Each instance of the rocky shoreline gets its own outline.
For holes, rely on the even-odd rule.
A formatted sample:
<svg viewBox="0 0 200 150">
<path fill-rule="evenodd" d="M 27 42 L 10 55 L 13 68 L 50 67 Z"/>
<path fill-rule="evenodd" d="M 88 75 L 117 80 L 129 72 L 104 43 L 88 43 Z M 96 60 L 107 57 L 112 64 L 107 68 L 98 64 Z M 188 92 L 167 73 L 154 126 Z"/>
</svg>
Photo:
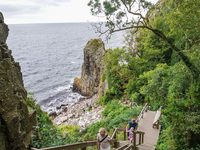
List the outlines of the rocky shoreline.
<svg viewBox="0 0 200 150">
<path fill-rule="evenodd" d="M 82 129 L 83 129 L 95 122 L 99 121 L 102 119 L 102 115 L 101 115 L 104 108 L 98 104 L 99 101 L 98 94 L 88 98 L 80 98 L 80 100 L 74 104 L 70 106 L 66 106 L 62 105 L 62 110 L 58 115 L 54 116 L 52 114 L 52 122 L 56 125 L 60 126 L 61 124 L 72 125 L 77 125 Z M 89 109 L 90 105 L 92 106 L 91 110 Z"/>
<path fill-rule="evenodd" d="M 102 63 L 102 59 L 105 54 L 105 49 L 103 41 L 100 39 L 93 39 L 89 41 L 88 42 L 84 49 L 84 61 L 82 65 L 82 69 L 81 76 L 80 78 L 75 78 L 74 80 L 73 87 L 73 91 L 79 93 L 84 96 L 90 96 L 86 98 L 80 98 L 80 100 L 76 103 L 70 106 L 64 105 L 57 107 L 57 109 L 61 109 L 61 110 L 58 114 L 55 111 L 48 115 L 52 116 L 52 120 L 55 125 L 67 124 L 68 125 L 77 125 L 82 129 L 83 129 L 95 122 L 99 121 L 102 119 L 102 115 L 103 107 L 99 105 L 98 104 L 99 100 L 99 96 L 103 96 L 105 91 L 109 88 L 108 87 L 106 76 L 106 67 L 104 63 Z M 92 108 L 89 108 L 91 104 Z"/>
<path fill-rule="evenodd" d="M 80 98 L 80 100 L 74 104 L 70 106 L 68 105 L 62 105 L 57 107 L 57 109 L 61 110 L 58 114 L 55 112 L 50 113 L 49 115 L 52 116 L 52 120 L 55 125 L 67 124 L 68 125 L 78 125 L 82 130 L 93 123 L 101 120 L 102 116 L 103 107 L 99 105 L 98 104 L 99 100 L 99 96 L 103 96 L 105 91 L 108 89 L 108 86 L 106 78 L 106 69 L 105 64 L 102 63 L 102 59 L 105 54 L 105 49 L 103 41 L 100 39 L 93 39 L 89 41 L 88 42 L 84 49 L 84 61 L 82 65 L 82 69 L 81 76 L 80 78 L 75 78 L 74 80 L 73 87 L 73 91 L 79 93 L 84 96 L 90 96 L 86 98 Z M 93 108 L 90 108 L 90 104 L 91 106 Z"/>
</svg>

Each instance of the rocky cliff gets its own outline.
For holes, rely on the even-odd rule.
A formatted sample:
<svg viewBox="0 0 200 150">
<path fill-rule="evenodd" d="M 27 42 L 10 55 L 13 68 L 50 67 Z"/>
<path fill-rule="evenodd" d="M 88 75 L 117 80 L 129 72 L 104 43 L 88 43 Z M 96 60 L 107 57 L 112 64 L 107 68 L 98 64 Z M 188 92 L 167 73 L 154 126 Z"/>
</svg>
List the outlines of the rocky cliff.
<svg viewBox="0 0 200 150">
<path fill-rule="evenodd" d="M 11 54 L 11 50 L 9 50 L 6 41 L 8 34 L 8 30 L 9 32 L 8 26 L 4 23 L 4 19 L 2 14 L 0 11 L 0 150 L 27 150 L 29 146 L 34 125 L 36 125 L 36 112 L 34 111 L 29 112 L 26 103 L 27 93 L 25 89 L 23 84 L 22 75 L 19 63 L 15 62 Z"/>
<path fill-rule="evenodd" d="M 91 39 L 87 44 L 84 49 L 84 61 L 82 67 L 82 69 L 81 78 L 75 78 L 74 81 L 73 87 L 73 91 L 79 92 L 81 94 L 85 96 L 92 96 L 98 93 L 99 93 L 99 96 L 102 96 L 105 90 L 109 88 L 107 88 L 107 83 L 105 77 L 105 75 L 106 71 L 105 66 L 102 62 L 102 58 L 105 54 L 105 51 L 104 44 L 101 39 Z"/>
</svg>

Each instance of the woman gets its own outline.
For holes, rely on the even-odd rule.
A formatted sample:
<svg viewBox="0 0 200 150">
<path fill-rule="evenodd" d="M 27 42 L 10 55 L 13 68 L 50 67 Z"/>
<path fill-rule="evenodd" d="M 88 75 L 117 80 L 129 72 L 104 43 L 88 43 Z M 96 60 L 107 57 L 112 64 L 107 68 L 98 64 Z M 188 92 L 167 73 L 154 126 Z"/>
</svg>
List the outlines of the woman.
<svg viewBox="0 0 200 150">
<path fill-rule="evenodd" d="M 101 128 L 100 127 L 99 132 L 97 135 L 97 146 L 98 150 L 110 150 L 111 149 L 110 144 L 113 146 L 114 146 L 109 135 L 107 134 L 106 133 L 105 129 L 103 128 Z"/>
</svg>

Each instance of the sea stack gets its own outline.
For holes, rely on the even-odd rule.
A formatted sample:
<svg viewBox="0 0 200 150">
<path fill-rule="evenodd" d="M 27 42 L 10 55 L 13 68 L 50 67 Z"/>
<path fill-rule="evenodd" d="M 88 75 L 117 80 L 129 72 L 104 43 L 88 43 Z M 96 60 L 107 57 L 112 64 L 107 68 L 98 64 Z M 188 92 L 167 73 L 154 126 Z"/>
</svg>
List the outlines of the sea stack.
<svg viewBox="0 0 200 150">
<path fill-rule="evenodd" d="M 19 63 L 15 62 L 10 50 L 8 48 L 6 41 L 8 34 L 8 30 L 9 32 L 8 26 L 4 23 L 4 19 L 2 14 L 0 11 L 0 150 L 28 150 L 30 145 L 31 137 L 33 130 L 33 126 L 37 125 L 36 116 L 36 111 L 28 111 L 27 105 L 26 103 L 27 93 L 25 89 L 23 84 L 22 75 Z"/>
<path fill-rule="evenodd" d="M 84 61 L 82 67 L 81 78 L 75 78 L 74 81 L 73 87 L 73 91 L 78 92 L 83 95 L 86 96 L 92 96 L 96 94 L 99 94 L 101 97 L 107 88 L 107 84 L 103 76 L 105 77 L 106 69 L 105 64 L 103 64 L 103 60 L 102 59 L 105 54 L 105 49 L 103 41 L 100 39 L 91 39 L 86 45 L 84 49 Z"/>
</svg>

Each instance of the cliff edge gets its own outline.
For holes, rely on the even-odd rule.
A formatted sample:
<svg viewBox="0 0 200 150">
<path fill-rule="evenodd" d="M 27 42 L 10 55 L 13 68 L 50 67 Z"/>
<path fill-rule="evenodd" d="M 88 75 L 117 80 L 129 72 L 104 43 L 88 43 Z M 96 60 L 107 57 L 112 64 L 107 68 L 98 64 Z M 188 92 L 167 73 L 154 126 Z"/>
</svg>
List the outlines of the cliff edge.
<svg viewBox="0 0 200 150">
<path fill-rule="evenodd" d="M 4 19 L 2 14 L 0 11 L 0 150 L 28 150 L 31 139 L 31 137 L 33 130 L 33 126 L 35 126 L 37 122 L 36 119 L 36 111 L 30 111 L 29 113 L 26 102 L 27 94 L 23 84 L 22 75 L 19 63 L 15 62 L 10 50 L 8 48 L 6 41 L 8 34 L 8 30 L 9 32 L 8 26 L 4 23 Z"/>
</svg>

